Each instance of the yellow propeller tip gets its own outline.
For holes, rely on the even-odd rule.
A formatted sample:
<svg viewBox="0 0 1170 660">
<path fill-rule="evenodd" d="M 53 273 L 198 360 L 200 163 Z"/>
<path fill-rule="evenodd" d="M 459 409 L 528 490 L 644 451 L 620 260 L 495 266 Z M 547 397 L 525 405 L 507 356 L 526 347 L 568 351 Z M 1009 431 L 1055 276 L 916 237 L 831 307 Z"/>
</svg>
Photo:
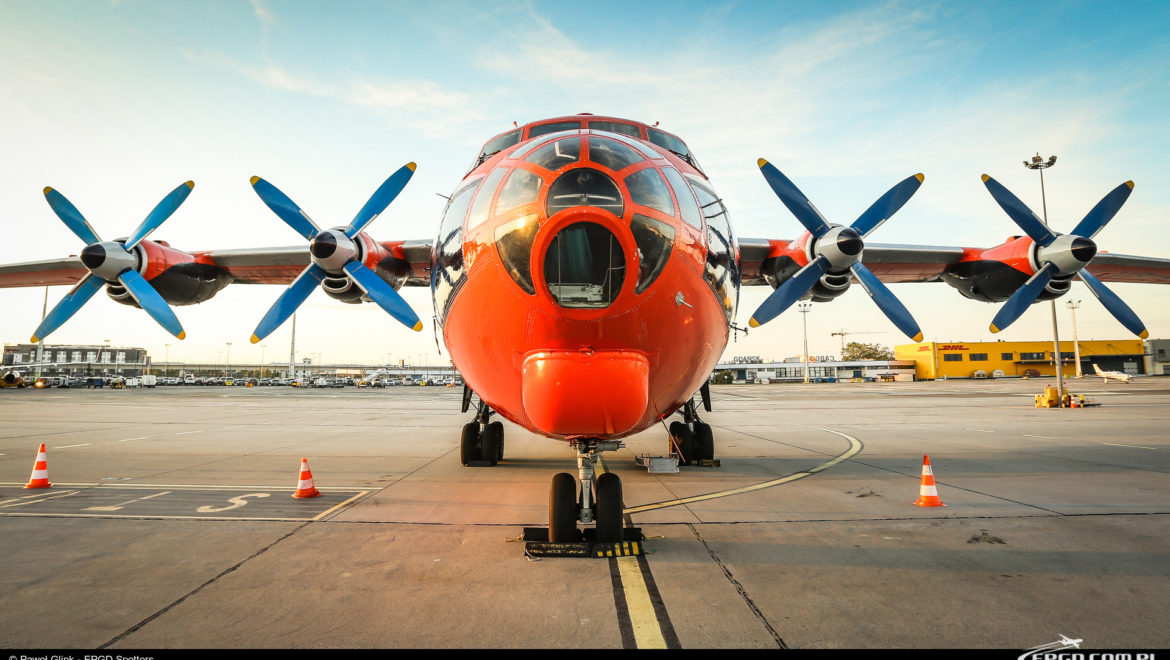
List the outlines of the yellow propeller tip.
<svg viewBox="0 0 1170 660">
<path fill-rule="evenodd" d="M 1142 339 L 1146 339 L 1149 337 L 1149 333 L 1147 329 L 1143 329 L 1139 336 Z"/>
<path fill-rule="evenodd" d="M 184 340 L 186 336 L 186 335 L 185 331 L 181 331 L 176 337 L 180 340 Z"/>
<path fill-rule="evenodd" d="M 406 167 L 410 169 L 412 172 L 416 170 L 417 166 L 415 162 L 410 162 L 406 164 Z"/>
<path fill-rule="evenodd" d="M 990 324 L 989 328 L 992 333 L 996 333 L 1000 332 L 1000 329 L 995 326 L 994 324 Z"/>
<path fill-rule="evenodd" d="M 250 343 L 255 344 L 262 340 L 257 335 L 253 334 L 250 339 Z"/>
<path fill-rule="evenodd" d="M 189 189 L 193 189 L 195 184 L 194 184 L 193 180 L 187 180 L 184 185 L 186 185 Z"/>
<path fill-rule="evenodd" d="M 43 194 L 47 195 L 55 190 L 51 187 L 51 186 L 46 186 L 43 190 Z"/>
<path fill-rule="evenodd" d="M 1131 190 L 1135 187 L 1134 181 L 1130 180 L 1125 182 L 1125 183 Z"/>
<path fill-rule="evenodd" d="M 413 326 L 412 330 L 416 331 L 417 332 L 422 330 L 423 326 L 423 325 L 420 320 Z"/>
<path fill-rule="evenodd" d="M 260 176 L 251 176 L 250 181 L 251 185 L 255 186 L 258 181 L 260 180 Z"/>
<path fill-rule="evenodd" d="M 918 173 L 914 175 L 917 180 L 921 183 L 924 181 L 924 174 L 922 173 Z"/>
<path fill-rule="evenodd" d="M 759 167 L 763 167 L 763 166 L 768 164 L 767 160 L 763 158 L 759 158 L 757 162 Z"/>
<path fill-rule="evenodd" d="M 760 325 L 758 321 L 753 317 L 749 320 L 749 326 L 754 328 L 759 326 Z"/>
<path fill-rule="evenodd" d="M 914 342 L 917 343 L 921 342 L 923 339 L 923 333 L 919 332 L 913 339 Z"/>
<path fill-rule="evenodd" d="M 38 343 L 40 340 L 41 339 L 34 335 L 31 338 L 31 343 Z"/>
<path fill-rule="evenodd" d="M 991 178 L 990 176 L 986 174 L 982 174 L 982 176 L 981 177 L 983 182 L 989 181 L 987 180 Z"/>
</svg>

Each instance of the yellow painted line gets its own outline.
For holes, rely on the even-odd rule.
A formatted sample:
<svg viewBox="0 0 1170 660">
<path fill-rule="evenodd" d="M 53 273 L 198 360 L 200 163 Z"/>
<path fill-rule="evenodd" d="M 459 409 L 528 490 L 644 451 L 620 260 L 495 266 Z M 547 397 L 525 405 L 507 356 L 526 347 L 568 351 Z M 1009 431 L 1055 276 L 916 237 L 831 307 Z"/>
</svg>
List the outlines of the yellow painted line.
<svg viewBox="0 0 1170 660">
<path fill-rule="evenodd" d="M 53 447 L 53 449 L 61 449 L 81 447 L 87 446 L 91 446 L 93 443 L 82 443 L 84 444 L 79 444 Z"/>
<path fill-rule="evenodd" d="M 335 511 L 344 507 L 367 494 L 370 491 L 363 491 L 346 500 L 314 517 L 313 520 L 317 520 Z"/>
<path fill-rule="evenodd" d="M 120 510 L 126 506 L 135 502 L 147 500 L 167 494 L 171 491 L 162 491 L 164 492 L 157 493 L 147 496 L 127 501 L 116 505 L 88 507 L 82 510 L 84 511 L 115 511 Z"/>
<path fill-rule="evenodd" d="M 666 649 L 666 643 L 636 557 L 622 557 L 616 559 L 626 599 L 626 603 L 637 649 Z"/>
<path fill-rule="evenodd" d="M 809 470 L 753 485 L 729 490 L 650 504 L 625 509 L 624 513 L 631 514 L 725 497 L 756 491 L 792 482 L 812 475 L 829 468 L 859 453 L 863 447 L 860 441 L 850 435 L 830 429 L 812 426 L 806 428 L 813 428 L 840 436 L 848 441 L 850 445 L 846 451 L 830 460 Z"/>
</svg>

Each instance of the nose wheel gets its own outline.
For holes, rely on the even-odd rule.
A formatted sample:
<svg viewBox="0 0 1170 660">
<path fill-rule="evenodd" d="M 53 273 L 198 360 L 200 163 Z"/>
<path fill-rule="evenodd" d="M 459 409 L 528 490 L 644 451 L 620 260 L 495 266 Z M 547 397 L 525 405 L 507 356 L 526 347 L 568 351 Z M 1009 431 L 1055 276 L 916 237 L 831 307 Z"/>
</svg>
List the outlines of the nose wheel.
<svg viewBox="0 0 1170 660">
<path fill-rule="evenodd" d="M 583 535 L 578 528 L 578 523 L 594 523 L 593 540 L 599 543 L 615 543 L 623 541 L 623 505 L 621 480 L 615 473 L 607 472 L 595 477 L 594 466 L 603 451 L 620 449 L 620 443 L 581 439 L 577 441 L 580 487 L 571 473 L 563 472 L 555 475 L 550 486 L 549 507 L 549 542 L 554 543 L 574 543 L 582 540 Z"/>
<path fill-rule="evenodd" d="M 671 447 L 679 456 L 679 465 L 685 466 L 714 460 L 714 443 L 712 427 L 698 418 L 696 406 L 692 400 L 680 411 L 686 421 L 673 421 L 668 428 L 671 436 Z"/>
<path fill-rule="evenodd" d="M 465 466 L 493 466 L 503 459 L 504 453 L 504 431 L 502 422 L 497 421 L 493 422 L 488 421 L 493 411 L 485 404 L 481 402 L 475 420 L 465 425 L 462 430 L 460 445 L 460 454 L 461 464 Z"/>
</svg>

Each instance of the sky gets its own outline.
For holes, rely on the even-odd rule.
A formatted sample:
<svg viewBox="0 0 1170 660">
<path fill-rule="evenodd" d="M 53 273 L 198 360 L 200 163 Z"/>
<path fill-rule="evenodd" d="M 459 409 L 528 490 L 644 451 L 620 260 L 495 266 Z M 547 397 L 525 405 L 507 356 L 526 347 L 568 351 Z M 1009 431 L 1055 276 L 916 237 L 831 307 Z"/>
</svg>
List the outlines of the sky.
<svg viewBox="0 0 1170 660">
<path fill-rule="evenodd" d="M 1100 250 L 1170 259 L 1170 3 L 970 2 L 445 2 L 111 1 L 0 0 L 0 264 L 75 255 L 84 245 L 52 213 L 41 192 L 46 185 L 63 192 L 104 239 L 127 235 L 168 191 L 190 178 L 196 187 L 182 207 L 151 237 L 188 251 L 301 245 L 303 240 L 268 210 L 250 188 L 249 177 L 259 174 L 285 192 L 323 226 L 345 225 L 384 179 L 406 162 L 418 162 L 418 171 L 399 198 L 366 231 L 377 240 L 433 239 L 443 205 L 486 140 L 518 123 L 585 111 L 656 123 L 686 141 L 726 203 L 739 237 L 792 239 L 803 230 L 762 179 L 755 161 L 762 156 L 786 173 L 832 223 L 850 224 L 869 204 L 904 177 L 923 171 L 926 183 L 868 242 L 991 247 L 1020 232 L 989 196 L 979 177 L 990 173 L 1060 231 L 1069 231 L 1110 189 L 1131 178 L 1137 185 L 1128 203 L 1096 238 Z M 202 305 L 176 307 L 188 339 L 176 341 L 140 310 L 97 296 L 47 340 L 51 343 L 102 343 L 146 347 L 158 361 L 280 361 L 290 352 L 290 323 L 253 347 L 247 339 L 282 287 L 235 285 Z M 345 305 L 316 291 L 297 314 L 296 360 L 447 364 L 448 356 L 433 334 L 429 289 L 408 286 L 401 291 L 426 326 L 420 334 L 404 328 L 374 305 Z M 998 305 L 967 300 L 946 284 L 890 284 L 930 341 L 1051 340 L 1051 306 L 1038 303 L 998 336 L 987 330 Z M 809 353 L 839 355 L 842 339 L 893 346 L 907 342 L 857 285 L 836 301 L 815 305 L 807 318 Z M 802 317 L 796 308 L 729 344 L 724 356 L 752 355 L 778 360 L 801 353 Z M 1078 280 L 1057 306 L 1063 340 L 1072 339 L 1068 300 L 1081 300 L 1076 319 L 1079 339 L 1131 338 Z M 46 289 L 0 289 L 0 343 L 25 342 L 39 323 Z M 1144 320 L 1153 338 L 1170 337 L 1170 289 L 1156 285 L 1109 284 Z M 771 288 L 744 286 L 737 317 L 743 327 Z M 1059 156 L 1043 182 L 1021 162 L 1035 154 Z M 69 290 L 49 288 L 50 309 Z"/>
</svg>

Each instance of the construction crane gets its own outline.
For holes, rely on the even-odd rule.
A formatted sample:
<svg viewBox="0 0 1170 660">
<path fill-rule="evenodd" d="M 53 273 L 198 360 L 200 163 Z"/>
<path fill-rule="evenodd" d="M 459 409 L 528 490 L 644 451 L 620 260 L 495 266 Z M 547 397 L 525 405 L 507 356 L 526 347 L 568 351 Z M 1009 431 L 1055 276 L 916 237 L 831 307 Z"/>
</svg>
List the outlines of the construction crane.
<svg viewBox="0 0 1170 660">
<path fill-rule="evenodd" d="M 846 337 L 847 335 L 866 334 L 885 334 L 885 332 L 877 331 L 853 331 L 842 328 L 840 331 L 830 333 L 830 336 L 841 336 L 841 351 L 839 359 L 844 360 L 844 352 Z"/>
</svg>

